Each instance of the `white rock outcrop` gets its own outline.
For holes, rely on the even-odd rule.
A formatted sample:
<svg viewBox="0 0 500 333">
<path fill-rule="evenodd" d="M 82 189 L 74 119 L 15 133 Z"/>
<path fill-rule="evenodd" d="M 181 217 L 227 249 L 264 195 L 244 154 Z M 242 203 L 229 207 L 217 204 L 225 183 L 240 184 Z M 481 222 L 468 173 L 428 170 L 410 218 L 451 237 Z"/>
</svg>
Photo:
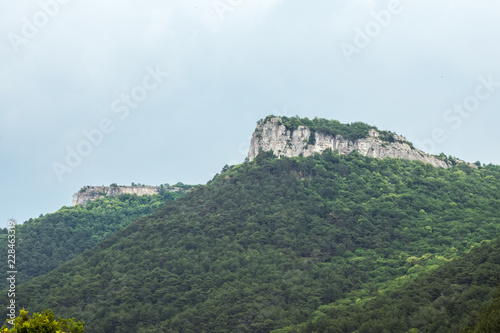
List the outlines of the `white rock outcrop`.
<svg viewBox="0 0 500 333">
<path fill-rule="evenodd" d="M 136 186 L 85 186 L 81 188 L 79 192 L 78 192 L 73 195 L 72 206 L 79 205 L 85 206 L 88 202 L 107 197 L 108 196 L 114 196 L 122 194 L 135 194 L 139 196 L 148 195 L 160 194 L 162 190 L 162 187 L 158 186 L 151 186 L 140 185 Z M 174 192 L 181 191 L 186 191 L 182 189 L 177 187 L 163 187 L 164 191 Z"/>
<path fill-rule="evenodd" d="M 314 133 L 315 137 L 315 144 L 308 144 L 311 133 L 311 131 L 308 127 L 300 126 L 292 132 L 283 125 L 281 118 L 277 117 L 259 123 L 256 129 L 252 136 L 248 157 L 250 161 L 256 157 L 261 149 L 264 151 L 272 151 L 277 157 L 292 157 L 301 155 L 309 156 L 315 153 L 320 153 L 328 149 L 336 150 L 341 154 L 348 154 L 356 150 L 362 155 L 382 159 L 386 157 L 421 161 L 425 163 L 429 163 L 436 167 L 448 168 L 450 165 L 438 158 L 411 147 L 403 136 L 393 135 L 394 142 L 390 142 L 384 141 L 379 138 L 379 133 L 374 129 L 370 130 L 368 138 L 351 141 L 339 135 L 334 137 L 320 133 Z M 458 163 L 466 163 L 474 167 L 476 165 L 459 160 Z"/>
</svg>

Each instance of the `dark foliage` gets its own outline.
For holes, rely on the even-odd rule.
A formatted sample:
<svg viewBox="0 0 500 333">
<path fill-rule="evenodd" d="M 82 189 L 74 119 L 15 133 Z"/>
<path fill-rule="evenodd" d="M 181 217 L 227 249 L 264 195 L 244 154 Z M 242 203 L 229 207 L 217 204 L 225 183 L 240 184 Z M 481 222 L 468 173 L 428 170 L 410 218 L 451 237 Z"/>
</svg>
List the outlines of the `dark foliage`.
<svg viewBox="0 0 500 333">
<path fill-rule="evenodd" d="M 92 247 L 112 234 L 142 216 L 150 214 L 165 202 L 184 196 L 184 193 L 166 192 L 161 195 L 147 196 L 141 196 L 126 194 L 115 197 L 109 197 L 88 203 L 85 208 L 79 205 L 72 207 L 64 207 L 56 212 L 35 219 L 31 219 L 16 227 L 16 267 L 18 272 L 15 283 L 20 284 L 29 280 L 34 277 L 42 275 L 54 269 Z M 0 235 L 0 248 L 7 248 L 7 235 Z M 2 287 L 7 287 L 7 282 L 2 280 Z"/>
<path fill-rule="evenodd" d="M 423 273 L 414 279 L 404 279 L 388 288 L 377 292 L 363 300 L 343 300 L 330 305 L 321 306 L 310 320 L 303 324 L 278 330 L 274 333 L 337 332 L 409 332 L 413 333 L 422 332 L 499 332 L 500 303 L 498 298 L 481 312 L 475 331 L 470 328 L 464 329 L 474 318 L 483 303 L 491 299 L 500 280 L 500 238 L 491 243 L 486 243 L 473 249 L 463 257 L 444 264 L 436 269 Z"/>
</svg>

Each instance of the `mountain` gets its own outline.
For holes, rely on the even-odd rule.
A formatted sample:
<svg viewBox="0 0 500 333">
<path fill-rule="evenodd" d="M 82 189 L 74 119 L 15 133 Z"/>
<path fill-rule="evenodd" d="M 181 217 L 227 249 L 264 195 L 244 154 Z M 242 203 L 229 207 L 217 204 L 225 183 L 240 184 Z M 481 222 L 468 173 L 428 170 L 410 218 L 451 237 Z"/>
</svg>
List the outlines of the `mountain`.
<svg viewBox="0 0 500 333">
<path fill-rule="evenodd" d="M 112 196 L 91 202 L 84 207 L 79 205 L 72 207 L 63 207 L 57 212 L 29 220 L 22 224 L 16 226 L 16 264 L 18 273 L 16 279 L 18 284 L 25 282 L 36 276 L 42 275 L 56 268 L 63 263 L 72 259 L 82 252 L 91 248 L 115 232 L 142 216 L 150 214 L 165 202 L 174 200 L 184 195 L 185 191 L 165 191 L 160 194 L 144 197 L 140 197 L 134 194 L 125 194 L 114 197 Z M 0 239 L 0 248 L 7 248 L 7 234 L 1 234 Z M 2 286 L 7 287 L 7 281 L 2 281 Z"/>
<path fill-rule="evenodd" d="M 329 325 L 338 306 L 347 319 L 360 311 L 376 309 L 380 303 L 369 308 L 349 307 L 358 300 L 364 304 L 374 297 L 390 307 L 391 297 L 381 297 L 407 281 L 418 283 L 427 274 L 437 280 L 446 278 L 450 281 L 472 273 L 482 263 L 481 259 L 445 275 L 432 273 L 449 271 L 450 264 L 463 257 L 466 262 L 483 241 L 498 239 L 500 232 L 498 212 L 500 205 L 500 166 L 478 166 L 460 162 L 439 168 L 419 160 L 367 157 L 354 148 L 350 155 L 331 149 L 309 155 L 276 158 L 272 150 L 261 152 L 245 163 L 227 168 L 205 185 L 199 186 L 174 202 L 167 202 L 150 215 L 142 217 L 69 262 L 18 287 L 18 302 L 32 312 L 52 308 L 58 316 L 73 317 L 86 322 L 90 332 L 267 332 L 278 329 L 300 329 L 316 321 L 317 312 L 328 306 L 323 320 Z M 473 302 L 464 307 L 453 296 L 445 300 L 450 306 L 457 305 L 452 315 L 442 311 L 442 322 L 449 323 L 454 318 L 462 318 L 460 325 L 467 325 L 484 303 L 491 299 L 497 279 L 498 247 L 492 246 L 490 257 L 484 257 L 491 265 L 482 266 L 478 279 L 459 283 L 459 292 L 478 286 L 482 292 L 465 294 Z M 426 305 L 434 303 L 437 291 L 422 293 L 412 306 L 423 311 L 420 327 L 429 327 L 435 317 L 425 315 Z M 343 125 L 337 134 L 354 141 L 365 138 L 367 125 Z M 447 282 L 438 281 L 437 290 L 442 290 Z M 294 123 L 309 121 L 295 118 Z M 384 137 L 390 132 L 378 131 Z"/>
</svg>

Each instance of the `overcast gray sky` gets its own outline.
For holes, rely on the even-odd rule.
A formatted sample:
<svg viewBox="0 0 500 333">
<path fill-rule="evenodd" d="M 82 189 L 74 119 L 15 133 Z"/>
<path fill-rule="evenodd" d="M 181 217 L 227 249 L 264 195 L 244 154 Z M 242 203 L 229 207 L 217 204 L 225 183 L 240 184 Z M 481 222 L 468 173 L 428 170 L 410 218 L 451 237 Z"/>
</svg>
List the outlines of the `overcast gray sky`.
<svg viewBox="0 0 500 333">
<path fill-rule="evenodd" d="M 427 152 L 451 155 L 470 161 L 499 164 L 500 82 L 500 3 L 496 0 L 307 1 L 293 0 L 178 0 L 115 1 L 41 0 L 37 1 L 3 1 L 0 5 L 0 85 L 1 227 L 11 218 L 21 221 L 71 205 L 71 197 L 81 186 L 140 183 L 155 185 L 163 183 L 205 183 L 226 164 L 243 162 L 257 120 L 270 114 L 320 117 L 348 122 L 361 121 L 402 134 Z"/>
</svg>

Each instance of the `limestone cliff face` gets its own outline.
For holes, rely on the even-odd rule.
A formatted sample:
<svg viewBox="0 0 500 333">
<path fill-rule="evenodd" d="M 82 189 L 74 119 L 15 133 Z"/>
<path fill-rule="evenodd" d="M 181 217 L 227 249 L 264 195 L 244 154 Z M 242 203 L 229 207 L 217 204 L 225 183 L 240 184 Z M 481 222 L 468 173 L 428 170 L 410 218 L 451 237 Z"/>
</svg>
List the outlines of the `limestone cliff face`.
<svg viewBox="0 0 500 333">
<path fill-rule="evenodd" d="M 140 196 L 146 195 L 150 195 L 159 194 L 162 188 L 158 186 L 140 186 L 85 186 L 81 188 L 79 192 L 78 192 L 73 195 L 72 206 L 79 205 L 85 206 L 88 202 L 107 197 L 108 196 L 114 196 L 122 194 L 136 194 Z M 170 188 L 164 187 L 163 190 L 173 192 L 180 191 L 184 191 L 183 189 L 176 187 Z"/>
<path fill-rule="evenodd" d="M 263 122 L 258 125 L 252 137 L 248 157 L 251 162 L 258 154 L 260 149 L 264 151 L 271 151 L 277 156 L 293 157 L 302 154 L 305 156 L 309 156 L 315 153 L 320 153 L 327 149 L 337 150 L 341 154 L 348 154 L 356 150 L 362 155 L 381 159 L 387 157 L 421 161 L 425 163 L 429 163 L 436 167 L 448 168 L 450 165 L 446 162 L 436 157 L 423 152 L 410 146 L 404 137 L 397 135 L 393 136 L 394 142 L 389 142 L 381 140 L 377 131 L 373 129 L 369 131 L 369 137 L 353 141 L 348 140 L 339 135 L 334 137 L 320 133 L 314 133 L 315 137 L 315 144 L 308 144 L 311 133 L 311 131 L 308 127 L 300 126 L 292 132 L 285 127 L 282 123 L 281 118 L 277 117 Z M 471 166 L 476 167 L 475 165 L 468 163 Z M 466 163 L 462 161 L 457 161 L 460 163 Z"/>
</svg>

